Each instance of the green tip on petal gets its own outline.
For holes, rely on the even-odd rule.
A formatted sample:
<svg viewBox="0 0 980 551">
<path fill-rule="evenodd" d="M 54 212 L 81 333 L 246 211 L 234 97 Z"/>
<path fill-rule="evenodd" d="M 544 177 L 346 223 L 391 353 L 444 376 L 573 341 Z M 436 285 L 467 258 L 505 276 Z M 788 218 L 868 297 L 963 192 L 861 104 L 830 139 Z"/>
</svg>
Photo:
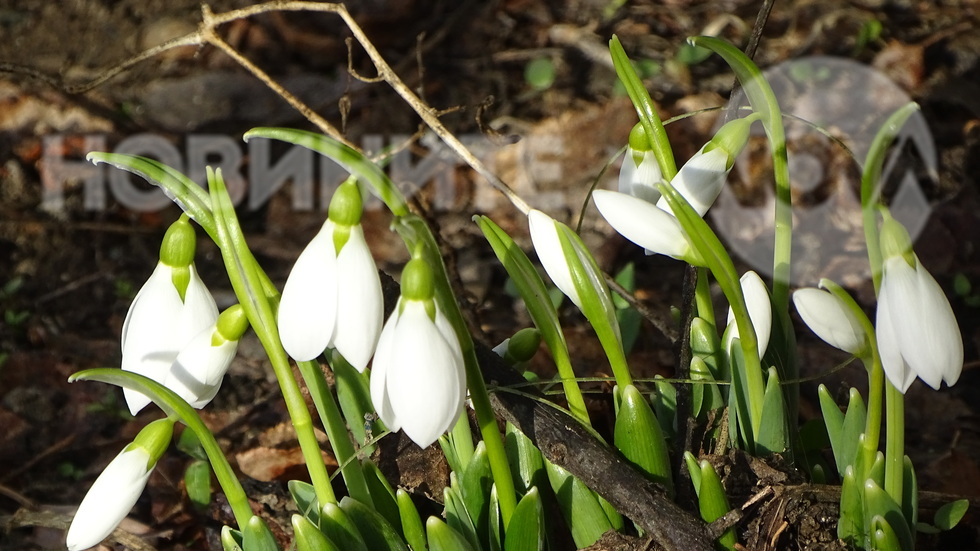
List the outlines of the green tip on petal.
<svg viewBox="0 0 980 551">
<path fill-rule="evenodd" d="M 902 256 L 910 266 L 915 267 L 916 263 L 910 236 L 904 226 L 892 217 L 887 209 L 882 209 L 883 220 L 880 231 L 880 246 L 882 258 L 886 259 L 897 256 Z"/>
<path fill-rule="evenodd" d="M 434 279 L 431 267 L 421 258 L 415 257 L 408 262 L 403 270 L 401 280 L 401 285 L 402 297 L 408 300 L 412 300 L 427 301 L 432 299 L 434 295 Z"/>
<path fill-rule="evenodd" d="M 341 184 L 335 192 L 332 198 L 329 206 L 328 215 L 329 219 L 339 226 L 353 226 L 360 223 L 363 210 L 363 203 L 361 193 L 357 181 L 353 178 L 348 178 L 345 182 Z"/>
<path fill-rule="evenodd" d="M 154 466 L 159 459 L 168 448 L 172 439 L 173 433 L 174 421 L 169 418 L 165 418 L 150 423 L 140 431 L 134 440 L 126 449 L 129 450 L 139 447 L 143 448 L 148 454 L 150 458 L 147 468 L 148 470 Z"/>
<path fill-rule="evenodd" d="M 196 248 L 196 235 L 187 215 L 183 214 L 180 218 L 171 225 L 164 237 L 160 252 L 160 260 L 166 265 L 173 268 L 185 268 L 193 262 Z"/>
<path fill-rule="evenodd" d="M 637 123 L 630 132 L 628 141 L 630 148 L 636 152 L 641 153 L 652 151 L 652 147 L 646 131 L 641 123 Z M 638 160 L 636 164 L 640 164 Z"/>
<path fill-rule="evenodd" d="M 703 153 L 706 153 L 716 148 L 721 148 L 728 156 L 728 161 L 725 168 L 730 169 L 735 159 L 741 152 L 747 143 L 751 126 L 755 121 L 760 120 L 761 116 L 759 113 L 753 113 L 748 116 L 730 121 L 723 125 L 709 142 L 705 145 Z"/>
<path fill-rule="evenodd" d="M 250 325 L 246 314 L 243 308 L 240 304 L 235 304 L 230 307 L 220 314 L 216 323 L 216 330 L 213 335 L 212 340 L 212 345 L 217 346 L 227 341 L 238 341 Z"/>
</svg>

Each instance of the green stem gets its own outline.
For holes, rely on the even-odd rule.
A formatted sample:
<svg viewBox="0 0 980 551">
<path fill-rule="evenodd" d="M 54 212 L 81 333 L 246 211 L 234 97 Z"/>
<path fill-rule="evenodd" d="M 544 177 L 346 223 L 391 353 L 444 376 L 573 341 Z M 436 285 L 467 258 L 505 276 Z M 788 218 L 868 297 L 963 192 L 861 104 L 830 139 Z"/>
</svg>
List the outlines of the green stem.
<svg viewBox="0 0 980 551">
<path fill-rule="evenodd" d="M 451 430 L 450 437 L 450 442 L 461 465 L 464 466 L 468 465 L 475 451 L 468 415 L 464 407 L 459 419 Z"/>
<path fill-rule="evenodd" d="M 280 341 L 271 305 L 266 294 L 256 261 L 247 247 L 232 204 L 220 173 L 208 168 L 208 180 L 213 211 L 216 219 L 218 243 L 231 283 L 252 327 L 266 351 L 276 376 L 320 505 L 337 502 L 336 500 L 313 428 L 310 414 L 298 384 L 292 373 L 288 359 Z"/>
<path fill-rule="evenodd" d="M 95 368 L 75 373 L 69 379 L 69 383 L 81 380 L 97 381 L 112 384 L 141 392 L 151 399 L 170 417 L 178 420 L 184 424 L 195 434 L 208 457 L 213 471 L 232 510 L 239 528 L 244 530 L 253 514 L 246 494 L 220 446 L 212 433 L 202 421 L 197 411 L 174 392 L 165 386 L 142 375 L 113 368 Z"/>
<path fill-rule="evenodd" d="M 885 456 L 885 491 L 898 503 L 903 503 L 904 451 L 904 395 L 889 382 L 885 387 L 885 398 L 886 404 L 887 426 Z"/>
<path fill-rule="evenodd" d="M 703 267 L 697 267 L 697 276 L 695 291 L 696 311 L 696 315 L 704 320 L 714 327 L 717 327 L 711 296 L 711 293 L 708 278 L 709 271 Z"/>
<path fill-rule="evenodd" d="M 338 463 L 348 491 L 351 497 L 373 508 L 373 502 L 360 462 L 350 438 L 350 434 L 329 386 L 317 361 L 301 361 L 297 364 L 325 429 Z"/>
</svg>

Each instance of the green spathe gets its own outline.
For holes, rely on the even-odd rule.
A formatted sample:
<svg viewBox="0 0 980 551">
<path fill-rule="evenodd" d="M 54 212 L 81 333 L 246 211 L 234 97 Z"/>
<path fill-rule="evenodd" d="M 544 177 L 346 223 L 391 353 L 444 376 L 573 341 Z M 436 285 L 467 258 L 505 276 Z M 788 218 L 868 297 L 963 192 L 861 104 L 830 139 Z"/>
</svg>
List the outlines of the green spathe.
<svg viewBox="0 0 980 551">
<path fill-rule="evenodd" d="M 134 440 L 125 450 L 130 451 L 138 447 L 146 451 L 149 457 L 149 461 L 147 466 L 147 470 L 152 469 L 168 448 L 172 439 L 174 422 L 171 418 L 165 418 L 150 423 L 140 431 Z"/>
</svg>

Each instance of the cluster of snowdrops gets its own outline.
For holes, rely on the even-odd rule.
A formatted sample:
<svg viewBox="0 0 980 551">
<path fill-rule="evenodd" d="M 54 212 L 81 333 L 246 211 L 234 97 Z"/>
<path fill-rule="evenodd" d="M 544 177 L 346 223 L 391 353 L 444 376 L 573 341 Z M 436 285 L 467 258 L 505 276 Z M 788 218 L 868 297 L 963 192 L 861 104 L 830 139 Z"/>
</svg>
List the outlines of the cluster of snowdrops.
<svg viewBox="0 0 980 551">
<path fill-rule="evenodd" d="M 98 380 L 120 385 L 133 415 L 154 402 L 167 416 L 151 423 L 106 467 L 79 507 L 66 537 L 69 550 L 86 549 L 107 538 L 137 502 L 157 462 L 170 446 L 176 422 L 195 435 L 239 526 L 224 528 L 222 542 L 226 549 L 277 549 L 266 522 L 254 514 L 231 466 L 195 411 L 213 400 L 249 326 L 267 350 L 309 469 L 311 483 L 291 482 L 289 487 L 300 512 L 292 517 L 296 549 L 543 549 L 550 537 L 542 500 L 555 499 L 577 546 L 589 546 L 608 530 L 629 530 L 629 523 L 597 493 L 548 460 L 510 423 L 501 431 L 433 235 L 381 170 L 360 154 L 325 136 L 295 130 L 260 128 L 246 133 L 246 139 L 269 138 L 306 146 L 334 159 L 353 175 L 335 191 L 323 226 L 299 257 L 280 293 L 250 253 L 220 174 L 209 170 L 207 191 L 156 160 L 94 152 L 89 158 L 137 173 L 165 189 L 185 212 L 164 237 L 158 265 L 131 305 L 122 330 L 122 369 L 94 369 L 75 374 L 74 380 Z M 838 536 L 860 547 L 912 551 L 917 530 L 930 529 L 918 519 L 914 470 L 903 451 L 902 395 L 918 377 L 933 388 L 957 382 L 963 363 L 963 344 L 949 301 L 915 255 L 908 233 L 881 202 L 879 178 L 887 147 L 915 106 L 904 107 L 886 121 L 866 162 L 861 196 L 868 250 L 878 301 L 874 324 L 845 290 L 831 281 L 789 293 L 791 207 L 780 111 L 757 67 L 726 42 L 702 37 L 693 42 L 723 56 L 742 81 L 752 109 L 727 123 L 679 170 L 650 98 L 616 39 L 610 43 L 614 64 L 639 114 L 622 161 L 618 191 L 596 189 L 591 195 L 599 212 L 616 231 L 649 253 L 667 255 L 698 268 L 689 371 L 694 416 L 710 436 L 760 456 L 778 453 L 792 459 L 813 454 L 795 439 L 795 357 L 789 303 L 819 338 L 863 361 L 869 376 L 868 402 L 854 390 L 845 414 L 822 387 L 821 401 L 835 466 L 807 460 L 813 480 L 838 479 L 843 486 Z M 672 496 L 674 483 L 667 441 L 677 436 L 672 384 L 658 380 L 647 395 L 632 380 L 613 296 L 590 251 L 568 226 L 533 208 L 526 213 L 534 250 L 549 279 L 586 317 L 605 351 L 616 385 L 615 448 Z M 772 144 L 777 220 L 771 287 L 755 272 L 741 274 L 703 217 L 719 194 L 753 124 L 762 124 Z M 591 425 L 549 290 L 526 254 L 489 217 L 474 218 L 520 292 L 535 327 L 518 331 L 494 350 L 518 368 L 544 343 L 555 364 L 569 419 Z M 377 434 L 401 430 L 422 448 L 439 442 L 453 473 L 444 495 L 445 516 L 422 521 L 410 495 L 392 487 L 369 460 Z M 400 277 L 400 297 L 386 320 L 381 281 L 359 221 L 367 192 L 378 195 L 394 216 L 393 227 L 412 254 Z M 193 264 L 197 237 L 192 220 L 218 244 L 239 302 L 221 313 Z M 704 522 L 712 522 L 730 509 L 725 490 L 711 464 L 684 454 Z M 296 363 L 338 461 L 348 494 L 337 499 L 290 358 Z M 713 279 L 729 302 L 728 320 L 715 320 L 709 284 Z M 965 506 L 954 502 L 934 522 L 941 528 L 953 525 Z M 714 545 L 734 550 L 738 536 L 731 528 Z M 713 425 L 713 412 L 727 407 L 728 426 Z M 474 409 L 479 437 L 474 439 L 465 404 Z M 334 372 L 335 387 L 326 384 L 320 360 Z"/>
</svg>

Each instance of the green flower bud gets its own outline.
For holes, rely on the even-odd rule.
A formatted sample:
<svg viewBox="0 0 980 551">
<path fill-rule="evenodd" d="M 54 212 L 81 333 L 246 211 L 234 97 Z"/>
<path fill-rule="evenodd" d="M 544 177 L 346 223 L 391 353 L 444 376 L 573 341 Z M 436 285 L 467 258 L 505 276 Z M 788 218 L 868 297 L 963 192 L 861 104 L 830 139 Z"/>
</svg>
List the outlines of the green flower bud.
<svg viewBox="0 0 980 551">
<path fill-rule="evenodd" d="M 146 451 L 150 458 L 147 468 L 148 470 L 153 468 L 159 459 L 168 448 L 171 442 L 173 434 L 174 421 L 169 418 L 164 418 L 150 423 L 140 431 L 132 443 L 127 446 L 126 451 L 132 450 L 138 447 L 142 448 Z"/>
<path fill-rule="evenodd" d="M 332 198 L 329 206 L 328 215 L 329 219 L 339 226 L 353 226 L 360 223 L 363 210 L 363 204 L 360 189 L 355 178 L 351 177 L 341 184 L 335 192 Z M 338 252 L 341 247 L 337 247 Z"/>
<path fill-rule="evenodd" d="M 880 231 L 880 247 L 883 260 L 896 256 L 902 256 L 911 267 L 916 267 L 916 261 L 912 246 L 911 239 L 907 231 L 902 224 L 893 218 L 888 210 L 883 208 L 882 210 L 883 220 Z"/>
<path fill-rule="evenodd" d="M 750 128 L 753 122 L 761 118 L 760 113 L 753 113 L 748 116 L 730 121 L 721 127 L 711 140 L 704 146 L 703 153 L 707 153 L 716 148 L 720 148 L 727 153 L 728 157 L 726 168 L 730 170 L 736 158 L 747 144 Z"/>
<path fill-rule="evenodd" d="M 165 234 L 160 251 L 160 261 L 171 268 L 185 268 L 193 263 L 196 247 L 196 235 L 187 215 L 183 214 L 179 219 L 172 224 Z"/>
<path fill-rule="evenodd" d="M 403 270 L 401 280 L 401 294 L 404 299 L 424 301 L 433 299 L 434 293 L 434 279 L 431 268 L 426 261 L 418 257 L 414 257 L 408 262 Z"/>
<path fill-rule="evenodd" d="M 637 166 L 641 163 L 645 154 L 652 151 L 652 147 L 651 142 L 642 124 L 637 123 L 630 132 L 628 141 L 629 147 L 632 151 L 634 160 Z"/>
<path fill-rule="evenodd" d="M 216 329 L 212 335 L 212 346 L 219 346 L 225 342 L 232 341 L 238 341 L 242 336 L 249 326 L 249 322 L 246 313 L 240 304 L 235 304 L 230 307 L 220 314 L 216 323 Z"/>
<path fill-rule="evenodd" d="M 541 340 L 540 331 L 536 328 L 523 328 L 508 339 L 507 347 L 504 358 L 512 364 L 520 364 L 529 361 L 535 354 L 539 348 Z"/>
</svg>

